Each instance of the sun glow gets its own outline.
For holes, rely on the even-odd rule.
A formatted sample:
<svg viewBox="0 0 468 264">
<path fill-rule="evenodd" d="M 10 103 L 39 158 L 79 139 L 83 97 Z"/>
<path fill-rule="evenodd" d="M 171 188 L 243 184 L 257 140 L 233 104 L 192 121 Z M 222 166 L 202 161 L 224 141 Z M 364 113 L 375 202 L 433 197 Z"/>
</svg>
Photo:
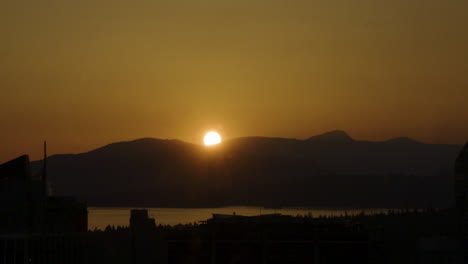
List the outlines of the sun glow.
<svg viewBox="0 0 468 264">
<path fill-rule="evenodd" d="M 221 143 L 222 140 L 220 134 L 214 131 L 211 131 L 206 133 L 203 140 L 205 145 L 206 146 L 210 146 L 215 145 Z"/>
</svg>

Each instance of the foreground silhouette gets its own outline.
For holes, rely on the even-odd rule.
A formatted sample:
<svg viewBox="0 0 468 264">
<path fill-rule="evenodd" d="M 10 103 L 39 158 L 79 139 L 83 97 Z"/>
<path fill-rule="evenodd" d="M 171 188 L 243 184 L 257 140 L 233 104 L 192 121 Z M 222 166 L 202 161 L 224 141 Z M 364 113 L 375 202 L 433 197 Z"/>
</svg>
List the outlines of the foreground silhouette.
<svg viewBox="0 0 468 264">
<path fill-rule="evenodd" d="M 253 216 L 227 215 L 216 215 L 201 223 L 173 226 L 156 226 L 157 219 L 150 219 L 146 210 L 140 209 L 132 210 L 128 227 L 109 227 L 104 230 L 87 231 L 87 211 L 85 203 L 69 198 L 50 196 L 47 187 L 47 159 L 44 159 L 43 172 L 33 176 L 30 171 L 29 159 L 25 155 L 0 166 L 1 223 L 0 236 L 0 263 L 185 263 L 465 263 L 467 249 L 467 233 L 468 189 L 466 185 L 468 178 L 468 143 L 455 161 L 455 206 L 444 210 L 427 209 L 423 210 L 390 210 L 386 214 L 342 216 L 338 217 L 286 216 L 278 214 Z"/>
</svg>

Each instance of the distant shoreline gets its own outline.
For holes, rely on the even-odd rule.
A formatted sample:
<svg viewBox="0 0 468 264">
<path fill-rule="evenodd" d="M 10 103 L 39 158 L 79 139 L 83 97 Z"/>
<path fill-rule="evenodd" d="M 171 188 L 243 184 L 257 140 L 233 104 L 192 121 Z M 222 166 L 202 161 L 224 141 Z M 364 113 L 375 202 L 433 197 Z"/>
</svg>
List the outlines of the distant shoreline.
<svg viewBox="0 0 468 264">
<path fill-rule="evenodd" d="M 380 208 L 365 209 L 361 208 L 347 209 L 342 209 L 294 208 L 272 209 L 266 209 L 262 207 L 246 206 L 231 206 L 227 207 L 195 208 L 174 208 L 140 207 L 88 207 L 88 214 L 89 229 L 103 229 L 108 225 L 119 226 L 126 226 L 129 224 L 130 210 L 140 208 L 148 209 L 148 215 L 156 220 L 157 225 L 172 225 L 196 223 L 209 219 L 214 214 L 232 214 L 250 216 L 279 213 L 285 215 L 298 216 L 311 216 L 316 217 L 327 216 L 342 216 L 346 215 L 351 216 L 360 214 L 363 212 L 367 215 L 384 213 L 385 215 L 389 211 L 400 212 L 406 209 L 390 209 Z"/>
</svg>

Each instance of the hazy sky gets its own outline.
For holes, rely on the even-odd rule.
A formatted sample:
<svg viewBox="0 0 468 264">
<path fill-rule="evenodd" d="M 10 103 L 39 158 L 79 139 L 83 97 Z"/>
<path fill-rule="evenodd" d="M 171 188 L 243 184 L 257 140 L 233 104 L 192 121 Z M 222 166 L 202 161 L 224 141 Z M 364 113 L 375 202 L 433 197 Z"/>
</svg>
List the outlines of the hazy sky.
<svg viewBox="0 0 468 264">
<path fill-rule="evenodd" d="M 34 160 L 40 157 L 42 140 L 48 139 L 51 153 L 75 153 L 89 150 L 111 142 L 145 137 L 176 138 L 200 144 L 202 133 L 209 129 L 218 129 L 226 138 L 250 135 L 301 138 L 336 129 L 346 130 L 355 139 L 382 140 L 400 136 L 408 136 L 424 142 L 439 143 L 464 143 L 468 138 L 468 2 L 464 0 L 318 0 L 148 0 L 144 1 L 102 0 L 2 0 L 0 4 L 0 162 L 28 152 Z"/>
</svg>

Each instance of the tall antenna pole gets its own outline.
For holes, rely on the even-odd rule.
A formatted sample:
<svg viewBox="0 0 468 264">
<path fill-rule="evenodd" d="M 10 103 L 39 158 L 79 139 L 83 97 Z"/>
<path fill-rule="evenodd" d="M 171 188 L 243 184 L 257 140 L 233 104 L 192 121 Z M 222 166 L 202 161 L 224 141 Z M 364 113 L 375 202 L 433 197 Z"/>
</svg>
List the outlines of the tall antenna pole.
<svg viewBox="0 0 468 264">
<path fill-rule="evenodd" d="M 45 184 L 47 184 L 47 144 L 45 140 L 44 143 L 44 151 L 43 168 L 43 179 L 42 179 Z"/>
</svg>

